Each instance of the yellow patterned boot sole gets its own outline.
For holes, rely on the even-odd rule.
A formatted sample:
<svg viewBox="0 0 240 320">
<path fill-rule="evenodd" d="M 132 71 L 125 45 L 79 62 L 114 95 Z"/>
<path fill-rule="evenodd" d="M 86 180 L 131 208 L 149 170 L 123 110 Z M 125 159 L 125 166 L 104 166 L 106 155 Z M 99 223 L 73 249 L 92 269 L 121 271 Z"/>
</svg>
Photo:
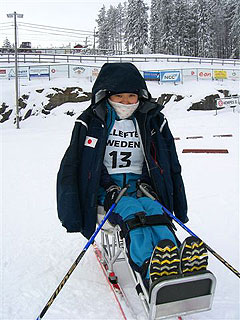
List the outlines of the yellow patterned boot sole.
<svg viewBox="0 0 240 320">
<path fill-rule="evenodd" d="M 165 240 L 161 240 L 158 244 L 154 249 L 150 262 L 150 279 L 151 283 L 155 281 L 164 276 L 168 276 L 177 275 L 179 274 L 179 266 L 180 260 L 178 247 L 170 240 L 166 239 Z"/>
<path fill-rule="evenodd" d="M 184 274 L 192 273 L 193 272 L 205 270 L 207 269 L 208 261 L 208 255 L 207 250 L 203 241 L 195 237 L 192 236 L 185 239 L 180 250 L 180 271 Z"/>
</svg>

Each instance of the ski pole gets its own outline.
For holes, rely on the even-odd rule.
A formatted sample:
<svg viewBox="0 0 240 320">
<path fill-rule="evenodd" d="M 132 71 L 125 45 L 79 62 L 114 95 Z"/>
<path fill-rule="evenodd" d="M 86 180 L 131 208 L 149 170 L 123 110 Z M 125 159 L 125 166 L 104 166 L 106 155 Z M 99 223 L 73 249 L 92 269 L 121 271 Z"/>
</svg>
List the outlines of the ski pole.
<svg viewBox="0 0 240 320">
<path fill-rule="evenodd" d="M 83 257 L 90 245 L 93 243 L 96 236 L 101 229 L 104 224 L 111 214 L 119 201 L 121 198 L 125 193 L 129 187 L 129 185 L 126 185 L 120 192 L 117 198 L 110 208 L 97 228 L 91 237 L 88 241 L 83 249 L 79 255 L 66 274 L 60 283 L 43 309 L 39 315 L 36 320 L 41 320 L 63 287 Z"/>
<path fill-rule="evenodd" d="M 139 183 L 139 187 L 142 192 L 148 197 L 155 201 L 160 205 L 161 205 L 165 212 L 173 219 L 186 231 L 193 236 L 196 237 L 202 241 L 205 245 L 208 251 L 210 252 L 220 261 L 237 276 L 240 278 L 240 272 L 238 271 L 232 266 L 223 258 L 215 251 L 202 240 L 193 232 L 187 227 L 176 217 L 166 208 L 153 196 L 140 184 Z"/>
</svg>

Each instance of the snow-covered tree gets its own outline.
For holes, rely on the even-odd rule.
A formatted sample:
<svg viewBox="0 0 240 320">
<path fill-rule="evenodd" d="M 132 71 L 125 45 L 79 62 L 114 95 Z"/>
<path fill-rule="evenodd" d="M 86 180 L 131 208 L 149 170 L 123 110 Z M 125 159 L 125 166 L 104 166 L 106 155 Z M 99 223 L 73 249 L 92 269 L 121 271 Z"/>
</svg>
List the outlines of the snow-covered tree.
<svg viewBox="0 0 240 320">
<path fill-rule="evenodd" d="M 185 55 L 190 54 L 189 49 L 190 40 L 191 34 L 191 19 L 189 10 L 189 6 L 186 1 L 187 0 L 175 0 L 175 3 L 174 1 L 172 2 L 173 6 L 172 21 L 172 31 L 174 38 L 174 54 L 183 55 Z"/>
<path fill-rule="evenodd" d="M 116 9 L 117 9 L 117 46 L 117 51 L 118 49 L 121 53 L 122 52 L 124 48 L 123 47 L 123 41 L 125 28 L 126 18 L 126 2 L 124 6 L 120 3 L 119 3 Z"/>
<path fill-rule="evenodd" d="M 230 40 L 229 43 L 229 47 L 232 49 L 229 53 L 229 58 L 235 58 L 239 59 L 240 52 L 240 4 L 239 0 L 231 0 L 228 2 L 230 10 L 228 18 L 229 18 L 229 29 L 228 36 Z"/>
<path fill-rule="evenodd" d="M 117 9 L 111 5 L 107 12 L 107 18 L 108 26 L 107 26 L 109 41 L 109 49 L 114 53 L 117 48 L 118 31 L 117 30 L 117 20 L 118 16 L 117 13 Z"/>
<path fill-rule="evenodd" d="M 99 48 L 103 50 L 113 52 L 125 50 L 137 53 L 143 53 L 146 45 L 150 48 L 152 53 L 158 53 L 184 55 L 208 57 L 231 58 L 239 58 L 240 36 L 240 0 L 151 0 L 150 20 L 148 25 L 148 8 L 143 0 L 129 0 L 122 5 L 120 2 L 117 7 L 110 6 L 108 10 L 103 6 L 100 11 L 97 20 L 98 24 Z M 150 36 L 148 43 L 148 27 Z M 124 38 L 125 48 L 123 48 L 123 40 Z"/>
<path fill-rule="evenodd" d="M 100 51 L 106 52 L 109 48 L 110 47 L 109 40 L 109 33 L 108 22 L 107 18 L 106 9 L 104 5 L 103 6 L 100 10 L 98 15 L 98 19 L 96 19 L 96 21 L 98 25 L 98 47 Z"/>
<path fill-rule="evenodd" d="M 3 46 L 1 47 L 6 48 L 12 48 L 12 46 L 8 38 L 6 36 L 6 38 L 3 42 Z"/>
<path fill-rule="evenodd" d="M 198 47 L 198 56 L 207 57 L 212 57 L 213 51 L 213 31 L 211 27 L 211 19 L 212 1 L 210 0 L 198 0 L 197 3 L 197 13 L 198 17 L 197 21 L 197 25 L 198 41 L 197 39 Z"/>
<path fill-rule="evenodd" d="M 148 43 L 148 7 L 143 0 L 128 0 L 128 5 L 126 19 L 126 28 L 124 38 L 126 47 L 135 53 L 143 53 L 144 48 Z"/>
<path fill-rule="evenodd" d="M 161 52 L 160 47 L 160 25 L 159 21 L 160 9 L 160 4 L 161 4 L 159 0 L 153 0 L 151 1 L 150 16 L 150 33 L 149 46 L 151 50 L 152 53 L 159 53 Z"/>
</svg>

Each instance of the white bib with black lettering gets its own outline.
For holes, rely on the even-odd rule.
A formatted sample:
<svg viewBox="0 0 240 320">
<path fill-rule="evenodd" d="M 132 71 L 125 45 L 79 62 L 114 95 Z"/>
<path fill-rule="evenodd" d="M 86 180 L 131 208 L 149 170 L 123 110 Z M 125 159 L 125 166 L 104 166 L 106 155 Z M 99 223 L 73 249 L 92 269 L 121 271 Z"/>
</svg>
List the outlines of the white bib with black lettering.
<svg viewBox="0 0 240 320">
<path fill-rule="evenodd" d="M 130 173 L 141 174 L 144 158 L 143 152 L 141 148 L 139 136 L 138 135 L 133 121 L 128 119 L 116 121 L 115 122 L 112 129 L 109 135 L 105 152 L 104 163 L 107 169 L 109 174 L 122 173 Z"/>
</svg>

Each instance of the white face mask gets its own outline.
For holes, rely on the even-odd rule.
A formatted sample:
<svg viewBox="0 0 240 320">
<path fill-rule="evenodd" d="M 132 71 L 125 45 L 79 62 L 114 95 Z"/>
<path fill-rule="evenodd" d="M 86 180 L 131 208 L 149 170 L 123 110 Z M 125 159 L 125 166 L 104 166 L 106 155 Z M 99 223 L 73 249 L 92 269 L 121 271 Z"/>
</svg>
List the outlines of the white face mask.
<svg viewBox="0 0 240 320">
<path fill-rule="evenodd" d="M 132 115 L 139 105 L 139 100 L 137 103 L 133 104 L 124 104 L 116 102 L 114 102 L 109 99 L 108 100 L 108 101 L 113 108 L 116 112 L 120 119 L 126 119 L 130 117 Z"/>
</svg>

